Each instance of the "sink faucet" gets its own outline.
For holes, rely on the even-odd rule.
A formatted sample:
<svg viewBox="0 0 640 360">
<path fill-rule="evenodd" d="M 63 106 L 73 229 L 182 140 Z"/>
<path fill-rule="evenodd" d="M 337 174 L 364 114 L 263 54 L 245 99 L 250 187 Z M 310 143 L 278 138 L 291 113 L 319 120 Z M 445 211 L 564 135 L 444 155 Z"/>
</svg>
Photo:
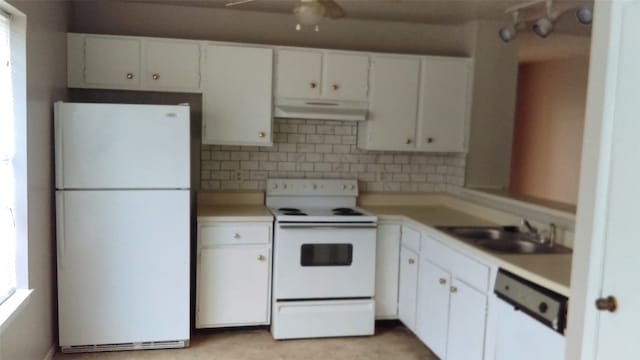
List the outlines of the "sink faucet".
<svg viewBox="0 0 640 360">
<path fill-rule="evenodd" d="M 548 229 L 540 231 L 535 227 L 531 225 L 529 221 L 524 217 L 521 222 L 524 227 L 542 244 L 545 244 L 552 248 L 555 244 L 556 239 L 556 225 L 550 222 Z"/>
</svg>

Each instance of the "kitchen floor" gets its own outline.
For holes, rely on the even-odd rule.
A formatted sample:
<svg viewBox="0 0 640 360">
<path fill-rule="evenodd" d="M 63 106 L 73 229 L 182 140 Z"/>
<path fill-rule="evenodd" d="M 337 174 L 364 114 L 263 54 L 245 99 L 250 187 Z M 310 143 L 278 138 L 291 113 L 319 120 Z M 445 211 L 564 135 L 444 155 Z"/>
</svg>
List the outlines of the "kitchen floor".
<svg viewBox="0 0 640 360">
<path fill-rule="evenodd" d="M 53 360 L 117 360 L 121 359 L 140 360 L 147 359 L 162 360 L 166 359 L 177 360 L 185 359 L 194 360 L 207 359 L 228 360 L 265 360 L 270 359 L 279 360 L 298 359 L 313 360 L 344 359 L 355 360 L 359 359 L 428 360 L 438 359 L 404 326 L 394 325 L 377 326 L 375 336 L 343 338 L 293 340 L 274 341 L 267 329 L 245 330 L 215 330 L 196 333 L 192 338 L 190 347 L 186 349 L 158 350 L 79 354 L 56 354 Z"/>
</svg>

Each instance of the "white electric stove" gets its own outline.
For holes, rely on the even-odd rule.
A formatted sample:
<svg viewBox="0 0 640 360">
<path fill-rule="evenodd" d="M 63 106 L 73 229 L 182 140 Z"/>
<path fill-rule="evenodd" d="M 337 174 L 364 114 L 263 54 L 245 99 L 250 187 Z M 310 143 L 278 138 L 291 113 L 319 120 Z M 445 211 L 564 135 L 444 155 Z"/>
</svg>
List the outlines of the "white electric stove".
<svg viewBox="0 0 640 360">
<path fill-rule="evenodd" d="M 374 298 L 377 217 L 355 206 L 358 192 L 357 180 L 271 179 L 267 181 L 267 193 L 266 204 L 275 215 L 274 238 L 272 335 L 276 339 L 369 335 L 374 334 Z"/>
</svg>

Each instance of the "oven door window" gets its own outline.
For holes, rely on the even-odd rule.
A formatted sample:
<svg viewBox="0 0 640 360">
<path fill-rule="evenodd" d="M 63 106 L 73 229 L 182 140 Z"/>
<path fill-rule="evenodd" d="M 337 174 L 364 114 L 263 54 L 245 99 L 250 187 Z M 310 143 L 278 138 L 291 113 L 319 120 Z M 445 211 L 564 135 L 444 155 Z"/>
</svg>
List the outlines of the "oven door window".
<svg viewBox="0 0 640 360">
<path fill-rule="evenodd" d="M 349 266 L 352 264 L 353 252 L 353 244 L 301 244 L 301 264 L 303 267 L 312 266 Z"/>
</svg>

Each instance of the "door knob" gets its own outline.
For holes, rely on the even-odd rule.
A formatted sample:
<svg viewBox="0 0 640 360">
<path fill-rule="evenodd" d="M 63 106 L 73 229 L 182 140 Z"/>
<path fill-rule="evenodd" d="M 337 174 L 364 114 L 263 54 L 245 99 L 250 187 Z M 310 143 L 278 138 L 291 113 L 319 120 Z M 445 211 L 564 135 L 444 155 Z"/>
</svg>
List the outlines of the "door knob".
<svg viewBox="0 0 640 360">
<path fill-rule="evenodd" d="M 262 261 L 266 260 L 266 257 L 263 255 L 258 255 L 257 259 L 258 261 Z"/>
<path fill-rule="evenodd" d="M 160 76 L 158 73 L 155 73 L 152 75 L 152 79 L 155 80 L 159 80 Z"/>
<path fill-rule="evenodd" d="M 410 264 L 414 264 L 415 262 L 415 260 L 411 258 L 409 259 L 408 260 L 409 265 Z"/>
<path fill-rule="evenodd" d="M 612 296 L 609 296 L 605 298 L 600 298 L 596 300 L 595 304 L 597 309 L 600 311 L 604 311 L 615 312 L 617 308 L 617 302 L 616 298 Z"/>
<path fill-rule="evenodd" d="M 308 85 L 310 85 L 310 88 L 315 89 L 317 85 L 315 82 L 312 82 Z"/>
<path fill-rule="evenodd" d="M 261 138 L 264 138 L 266 135 L 266 133 L 264 132 L 259 132 L 258 136 Z"/>
<path fill-rule="evenodd" d="M 127 79 L 133 79 L 134 77 L 133 73 L 127 73 L 126 76 Z"/>
<path fill-rule="evenodd" d="M 407 139 L 406 142 L 406 144 L 411 144 L 412 143 L 412 139 Z"/>
</svg>

